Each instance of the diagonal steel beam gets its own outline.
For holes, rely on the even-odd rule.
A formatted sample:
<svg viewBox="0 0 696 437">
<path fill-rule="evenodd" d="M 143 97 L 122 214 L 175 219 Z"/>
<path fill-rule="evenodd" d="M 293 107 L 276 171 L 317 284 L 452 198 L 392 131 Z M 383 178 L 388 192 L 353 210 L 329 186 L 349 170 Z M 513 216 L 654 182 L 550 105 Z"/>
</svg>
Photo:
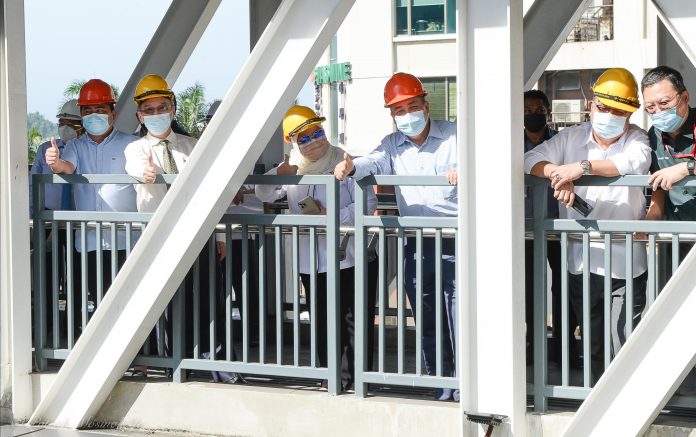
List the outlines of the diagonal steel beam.
<svg viewBox="0 0 696 437">
<path fill-rule="evenodd" d="M 685 2 L 681 0 L 652 0 L 653 3 L 661 20 L 680 47 L 693 66 L 696 68 L 696 2 Z"/>
<path fill-rule="evenodd" d="M 565 433 L 566 437 L 582 436 L 643 435 L 647 429 L 689 372 L 696 364 L 696 343 L 691 337 L 696 330 L 696 281 L 692 273 L 696 267 L 696 251 L 692 250 L 663 290 L 638 326 L 579 409 Z"/>
<path fill-rule="evenodd" d="M 524 89 L 528 90 L 532 88 L 553 58 L 578 20 L 591 2 L 591 0 L 568 0 L 564 1 L 550 0 L 536 0 L 525 15 L 523 24 L 524 34 Z"/>
<path fill-rule="evenodd" d="M 125 132 L 134 132 L 138 125 L 135 115 L 135 105 L 131 102 L 137 84 L 145 74 L 157 74 L 165 77 L 168 83 L 173 86 L 220 4 L 222 0 L 173 0 L 151 40 L 125 86 L 116 107 L 119 115 L 115 123 L 116 128 Z"/>
<path fill-rule="evenodd" d="M 26 141 L 26 81 L 24 3 L 20 1 L 0 0 L 0 212 L 0 397 L 3 401 L 11 399 L 14 420 L 26 419 L 31 414 L 32 404 L 31 374 L 32 369 L 31 352 L 29 245 L 28 220 L 28 171 Z"/>
<path fill-rule="evenodd" d="M 312 69 L 352 6 L 355 0 L 285 0 L 280 6 L 196 147 L 186 167 L 173 185 L 84 332 L 58 374 L 55 381 L 31 418 L 30 423 L 51 423 L 58 426 L 81 427 L 90 421 L 136 354 L 205 242 L 275 130 L 287 108 L 291 105 Z"/>
</svg>

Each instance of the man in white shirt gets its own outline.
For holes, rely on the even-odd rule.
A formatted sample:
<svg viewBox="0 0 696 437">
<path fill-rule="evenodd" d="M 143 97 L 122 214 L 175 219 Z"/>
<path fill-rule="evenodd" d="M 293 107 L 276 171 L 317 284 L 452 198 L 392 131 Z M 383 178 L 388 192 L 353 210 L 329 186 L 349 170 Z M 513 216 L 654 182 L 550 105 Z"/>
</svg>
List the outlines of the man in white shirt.
<svg viewBox="0 0 696 437">
<path fill-rule="evenodd" d="M 651 162 L 647 135 L 642 129 L 629 123 L 629 118 L 639 107 L 637 82 L 631 73 L 621 68 L 613 68 L 604 72 L 593 86 L 594 98 L 590 103 L 590 121 L 564 129 L 558 134 L 525 154 L 525 172 L 537 176 L 551 179 L 555 197 L 567 207 L 560 210 L 560 218 L 638 220 L 644 216 L 645 200 L 641 187 L 575 187 L 572 182 L 584 175 L 612 176 L 647 173 Z M 590 328 L 593 382 L 604 372 L 604 278 L 606 274 L 604 260 L 604 243 L 590 242 L 590 266 L 583 266 L 582 242 L 572 240 L 569 245 L 569 285 L 570 297 L 578 320 L 582 322 L 583 300 L 582 270 L 590 270 L 590 300 L 591 324 Z M 626 243 L 615 242 L 611 245 L 612 311 L 611 321 L 612 353 L 616 354 L 625 340 L 625 300 L 626 278 L 629 273 L 633 279 L 633 326 L 638 323 L 645 304 L 645 288 L 647 280 L 647 262 L 643 243 L 634 244 L 632 272 L 626 272 Z M 572 209 L 576 194 L 583 197 L 593 209 L 586 217 Z M 582 332 L 589 332 L 585 326 Z"/>
<path fill-rule="evenodd" d="M 145 75 L 137 85 L 134 100 L 138 108 L 136 113 L 138 120 L 147 130 L 145 136 L 129 144 L 125 151 L 127 173 L 146 183 L 135 185 L 138 212 L 155 212 L 167 193 L 167 184 L 154 184 L 157 174 L 177 174 L 184 168 L 197 140 L 190 137 L 173 132 L 172 125 L 175 115 L 174 94 L 165 79 L 157 75 Z M 214 261 L 215 266 L 210 266 L 207 245 L 202 249 L 198 259 L 200 274 L 199 278 L 200 320 L 198 350 L 205 351 L 202 356 L 208 356 L 210 345 L 208 323 L 209 306 L 208 291 L 211 286 L 216 288 L 217 327 L 224 328 L 224 295 L 222 291 L 221 270 L 219 259 L 225 252 L 224 241 L 218 241 L 217 246 L 218 257 Z M 189 352 L 195 348 L 193 330 L 193 313 L 186 315 L 186 348 Z M 195 281 L 191 272 L 186 279 L 186 308 L 193 308 L 193 288 Z M 236 375 L 221 372 L 212 374 L 215 380 L 220 374 L 223 380 L 235 379 Z M 165 348 L 169 346 L 171 335 L 171 325 L 167 322 Z M 209 268 L 215 271 L 215 282 L 211 284 L 209 278 Z M 218 332 L 218 340 L 223 338 L 224 332 Z M 166 311 L 164 318 L 168 319 Z"/>
</svg>

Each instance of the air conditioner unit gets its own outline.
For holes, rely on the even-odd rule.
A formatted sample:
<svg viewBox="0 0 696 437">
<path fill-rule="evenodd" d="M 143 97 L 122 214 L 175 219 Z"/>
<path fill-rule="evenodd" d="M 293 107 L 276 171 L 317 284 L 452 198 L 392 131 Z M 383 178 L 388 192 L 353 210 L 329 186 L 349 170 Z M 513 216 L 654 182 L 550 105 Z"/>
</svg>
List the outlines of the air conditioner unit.
<svg viewBox="0 0 696 437">
<path fill-rule="evenodd" d="M 580 123 L 584 121 L 584 101 L 581 99 L 576 99 L 572 100 L 552 100 L 552 121 L 555 123 Z"/>
</svg>

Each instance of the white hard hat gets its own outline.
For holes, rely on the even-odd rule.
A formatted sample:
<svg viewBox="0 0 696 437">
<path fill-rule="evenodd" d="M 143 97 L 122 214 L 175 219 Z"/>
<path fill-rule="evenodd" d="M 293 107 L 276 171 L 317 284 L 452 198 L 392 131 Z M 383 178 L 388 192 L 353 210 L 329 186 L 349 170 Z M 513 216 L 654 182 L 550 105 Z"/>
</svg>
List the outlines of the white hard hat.
<svg viewBox="0 0 696 437">
<path fill-rule="evenodd" d="M 63 104 L 60 113 L 55 116 L 59 119 L 64 119 L 75 120 L 79 121 L 82 119 L 79 108 L 77 104 L 77 99 L 71 99 Z"/>
<path fill-rule="evenodd" d="M 220 106 L 221 100 L 215 100 L 210 106 L 207 113 L 206 117 L 206 121 L 209 122 L 212 118 L 219 106 Z"/>
</svg>

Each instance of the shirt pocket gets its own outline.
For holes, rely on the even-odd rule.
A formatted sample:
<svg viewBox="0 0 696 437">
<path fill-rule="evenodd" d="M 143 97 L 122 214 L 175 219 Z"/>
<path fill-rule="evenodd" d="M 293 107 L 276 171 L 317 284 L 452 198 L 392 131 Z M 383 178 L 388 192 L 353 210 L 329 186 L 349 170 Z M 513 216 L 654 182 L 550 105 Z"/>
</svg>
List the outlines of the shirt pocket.
<svg viewBox="0 0 696 437">
<path fill-rule="evenodd" d="M 116 155 L 118 156 L 113 156 L 109 158 L 109 174 L 125 174 L 126 172 L 125 168 L 126 162 L 125 154 L 120 156 Z"/>
</svg>

